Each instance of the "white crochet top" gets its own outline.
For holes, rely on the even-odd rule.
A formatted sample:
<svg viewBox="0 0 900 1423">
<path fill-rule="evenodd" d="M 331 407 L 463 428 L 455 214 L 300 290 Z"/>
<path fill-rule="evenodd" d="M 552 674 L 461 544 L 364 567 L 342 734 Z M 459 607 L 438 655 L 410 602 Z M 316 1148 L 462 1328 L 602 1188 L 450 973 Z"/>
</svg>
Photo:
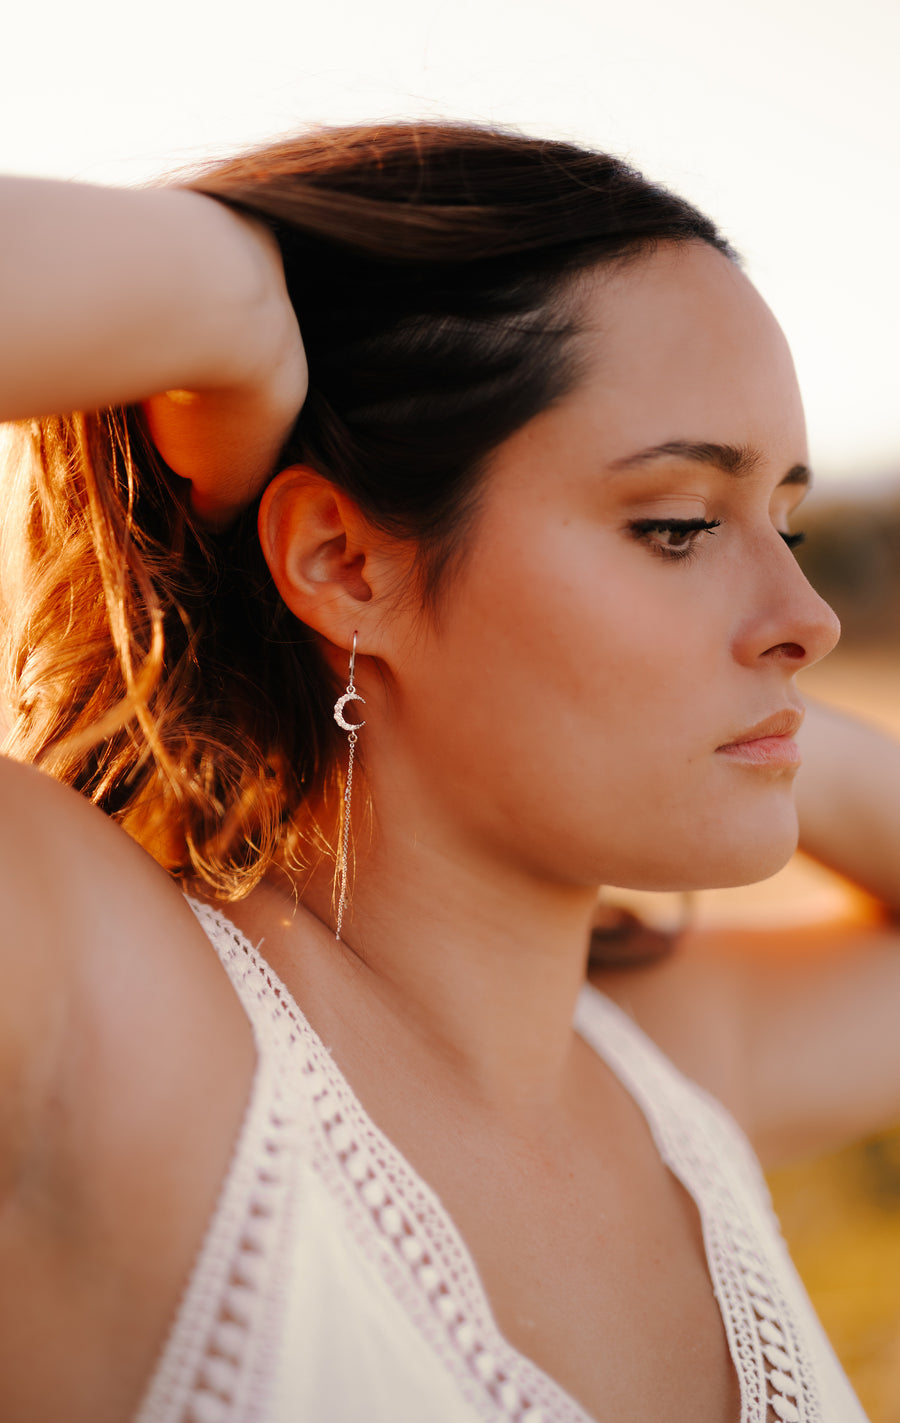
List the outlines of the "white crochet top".
<svg viewBox="0 0 900 1423">
<path fill-rule="evenodd" d="M 163 1352 L 137 1415 L 137 1423 L 546 1423 L 592 1423 L 582 1406 L 500 1335 L 470 1254 L 439 1199 L 372 1122 L 296 1004 L 263 959 L 223 914 L 191 901 L 251 1020 L 257 1047 L 257 1066 L 251 1098 L 224 1185 Z M 679 1073 L 623 1012 L 596 990 L 586 986 L 578 1004 L 575 1027 L 629 1090 L 645 1114 L 662 1158 L 695 1200 L 701 1217 L 709 1269 L 741 1388 L 740 1423 L 865 1423 L 865 1417 L 822 1331 L 783 1244 L 756 1159 L 739 1129 L 721 1105 Z"/>
</svg>

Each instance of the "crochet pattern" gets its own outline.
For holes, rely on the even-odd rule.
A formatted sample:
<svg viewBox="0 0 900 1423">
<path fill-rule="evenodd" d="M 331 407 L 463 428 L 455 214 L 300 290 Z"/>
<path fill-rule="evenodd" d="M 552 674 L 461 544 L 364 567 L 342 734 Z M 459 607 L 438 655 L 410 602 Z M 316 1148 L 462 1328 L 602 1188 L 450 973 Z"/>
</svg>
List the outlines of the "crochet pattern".
<svg viewBox="0 0 900 1423">
<path fill-rule="evenodd" d="M 258 1065 L 251 1100 L 222 1195 L 151 1387 L 138 1414 L 138 1423 L 253 1423 L 263 1420 L 277 1362 L 286 1288 L 280 1272 L 289 1255 L 291 1183 L 300 1160 L 313 1169 L 338 1207 L 349 1238 L 386 1284 L 412 1324 L 451 1376 L 472 1417 L 490 1423 L 592 1423 L 580 1404 L 501 1336 L 470 1253 L 436 1194 L 370 1119 L 323 1044 L 268 964 L 221 913 L 192 902 L 249 1014 L 257 1041 Z M 588 986 L 579 1001 L 575 1027 L 620 1079 L 644 1112 L 663 1160 L 693 1198 L 700 1214 L 709 1269 L 740 1385 L 742 1423 L 824 1423 L 813 1372 L 797 1317 L 793 1274 L 757 1161 L 737 1125 L 717 1102 L 681 1075 L 618 1007 Z"/>
</svg>

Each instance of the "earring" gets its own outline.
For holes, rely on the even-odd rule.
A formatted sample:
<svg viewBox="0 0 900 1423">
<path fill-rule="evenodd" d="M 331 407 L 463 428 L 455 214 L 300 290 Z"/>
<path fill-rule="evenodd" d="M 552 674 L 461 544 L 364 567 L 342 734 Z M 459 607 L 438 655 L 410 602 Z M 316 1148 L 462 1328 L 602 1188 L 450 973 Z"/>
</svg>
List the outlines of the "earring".
<svg viewBox="0 0 900 1423">
<path fill-rule="evenodd" d="M 345 691 L 334 704 L 334 718 L 339 727 L 348 732 L 349 753 L 347 774 L 344 788 L 338 869 L 339 877 L 339 894 L 335 938 L 340 941 L 346 897 L 353 769 L 358 730 L 366 724 L 363 720 L 358 723 L 349 723 L 342 714 L 348 702 L 357 701 L 365 705 L 365 699 L 358 694 L 354 682 L 355 662 L 357 646 L 357 632 L 354 631 L 350 658 L 348 683 Z"/>
</svg>

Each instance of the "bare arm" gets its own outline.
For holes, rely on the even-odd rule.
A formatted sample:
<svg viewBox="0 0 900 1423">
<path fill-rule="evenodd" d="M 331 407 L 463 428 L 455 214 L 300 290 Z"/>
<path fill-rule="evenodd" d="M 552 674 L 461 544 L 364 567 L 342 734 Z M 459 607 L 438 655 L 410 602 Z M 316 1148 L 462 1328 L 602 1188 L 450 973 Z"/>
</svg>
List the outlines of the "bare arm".
<svg viewBox="0 0 900 1423">
<path fill-rule="evenodd" d="M 0 1419 L 14 1423 L 117 1423 L 133 1417 L 216 1202 L 247 1104 L 254 1063 L 253 1039 L 244 1011 L 179 889 L 135 842 L 77 793 L 33 768 L 0 757 L 0 1168 Z"/>
<path fill-rule="evenodd" d="M 900 744 L 875 728 L 822 704 L 810 703 L 801 735 L 803 766 L 796 790 L 801 831 L 800 846 L 805 852 L 866 890 L 892 914 L 900 914 Z"/>
<path fill-rule="evenodd" d="M 0 177 L 0 420 L 143 401 L 152 431 L 168 464 L 195 484 L 195 502 L 203 511 L 224 515 L 246 500 L 265 480 L 305 395 L 305 364 L 297 323 L 288 299 L 277 245 L 266 228 L 203 196 L 179 189 L 120 190 L 51 181 Z M 40 947 L 76 937 L 77 915 L 47 928 L 53 898 L 43 882 L 58 880 L 48 850 L 72 818 L 71 861 L 83 839 L 81 820 L 92 826 L 99 819 L 72 794 L 0 756 L 0 969 L 6 986 L 0 1002 L 0 1207 L 29 1132 L 9 1105 L 38 1099 L 55 1071 L 51 1050 L 57 1040 L 40 1015 L 66 999 L 52 948 L 44 955 Z M 96 866 L 109 862 L 104 850 L 82 863 L 85 884 L 99 883 Z M 104 822 L 108 834 L 130 843 Z"/>
<path fill-rule="evenodd" d="M 102 1423 L 132 1416 L 210 1217 L 244 1112 L 253 1068 L 253 1043 L 243 1011 L 176 885 L 127 835 L 73 791 L 33 769 L 0 757 L 0 1356 L 0 1417 L 39 1423 L 58 1420 L 64 1379 L 66 1418 Z M 140 401 L 165 460 L 193 483 L 196 507 L 213 516 L 230 514 L 264 483 L 305 396 L 305 360 L 276 245 L 267 229 L 198 194 L 175 190 L 126 191 L 12 179 L 0 182 L 0 418 L 11 419 Z"/>
<path fill-rule="evenodd" d="M 171 468 L 193 482 L 200 512 L 229 512 L 254 495 L 269 473 L 306 393 L 306 368 L 298 328 L 287 297 L 277 246 L 266 228 L 201 195 L 173 188 L 119 189 L 9 177 L 0 181 L 0 418 L 9 419 L 143 401 L 152 435 Z"/>
</svg>

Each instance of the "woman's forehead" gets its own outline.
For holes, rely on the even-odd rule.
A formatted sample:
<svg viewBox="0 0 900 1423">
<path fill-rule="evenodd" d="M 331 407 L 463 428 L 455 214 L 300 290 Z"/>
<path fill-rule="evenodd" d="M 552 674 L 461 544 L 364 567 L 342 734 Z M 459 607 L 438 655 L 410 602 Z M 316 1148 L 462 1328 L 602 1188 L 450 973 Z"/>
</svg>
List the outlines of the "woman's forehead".
<svg viewBox="0 0 900 1423">
<path fill-rule="evenodd" d="M 662 468 L 661 452 L 690 464 L 699 451 L 718 451 L 719 463 L 784 474 L 807 463 L 805 422 L 790 350 L 778 323 L 751 283 L 729 259 L 704 243 L 669 244 L 617 268 L 592 273 L 573 294 L 580 333 L 576 341 L 575 376 L 569 392 L 511 436 L 491 457 L 494 474 L 505 469 L 514 482 L 534 478 L 542 484 L 552 468 L 555 482 L 566 477 L 640 480 L 640 469 Z M 658 460 L 650 461 L 650 451 L 661 453 Z"/>
<path fill-rule="evenodd" d="M 785 339 L 775 317 L 749 279 L 732 260 L 704 242 L 666 243 L 632 261 L 592 273 L 578 294 L 578 316 L 585 345 L 609 371 L 630 370 L 632 364 L 657 363 L 675 353 L 718 349 L 737 356 L 749 347 L 787 350 Z"/>
<path fill-rule="evenodd" d="M 758 292 L 735 264 L 705 243 L 665 244 L 649 255 L 610 272 L 601 272 L 579 293 L 582 315 L 578 377 L 568 397 L 556 407 L 592 427 L 612 459 L 623 460 L 644 448 L 682 441 L 762 449 L 799 441 L 798 461 L 805 446 L 805 429 L 793 362 L 782 330 Z"/>
</svg>

